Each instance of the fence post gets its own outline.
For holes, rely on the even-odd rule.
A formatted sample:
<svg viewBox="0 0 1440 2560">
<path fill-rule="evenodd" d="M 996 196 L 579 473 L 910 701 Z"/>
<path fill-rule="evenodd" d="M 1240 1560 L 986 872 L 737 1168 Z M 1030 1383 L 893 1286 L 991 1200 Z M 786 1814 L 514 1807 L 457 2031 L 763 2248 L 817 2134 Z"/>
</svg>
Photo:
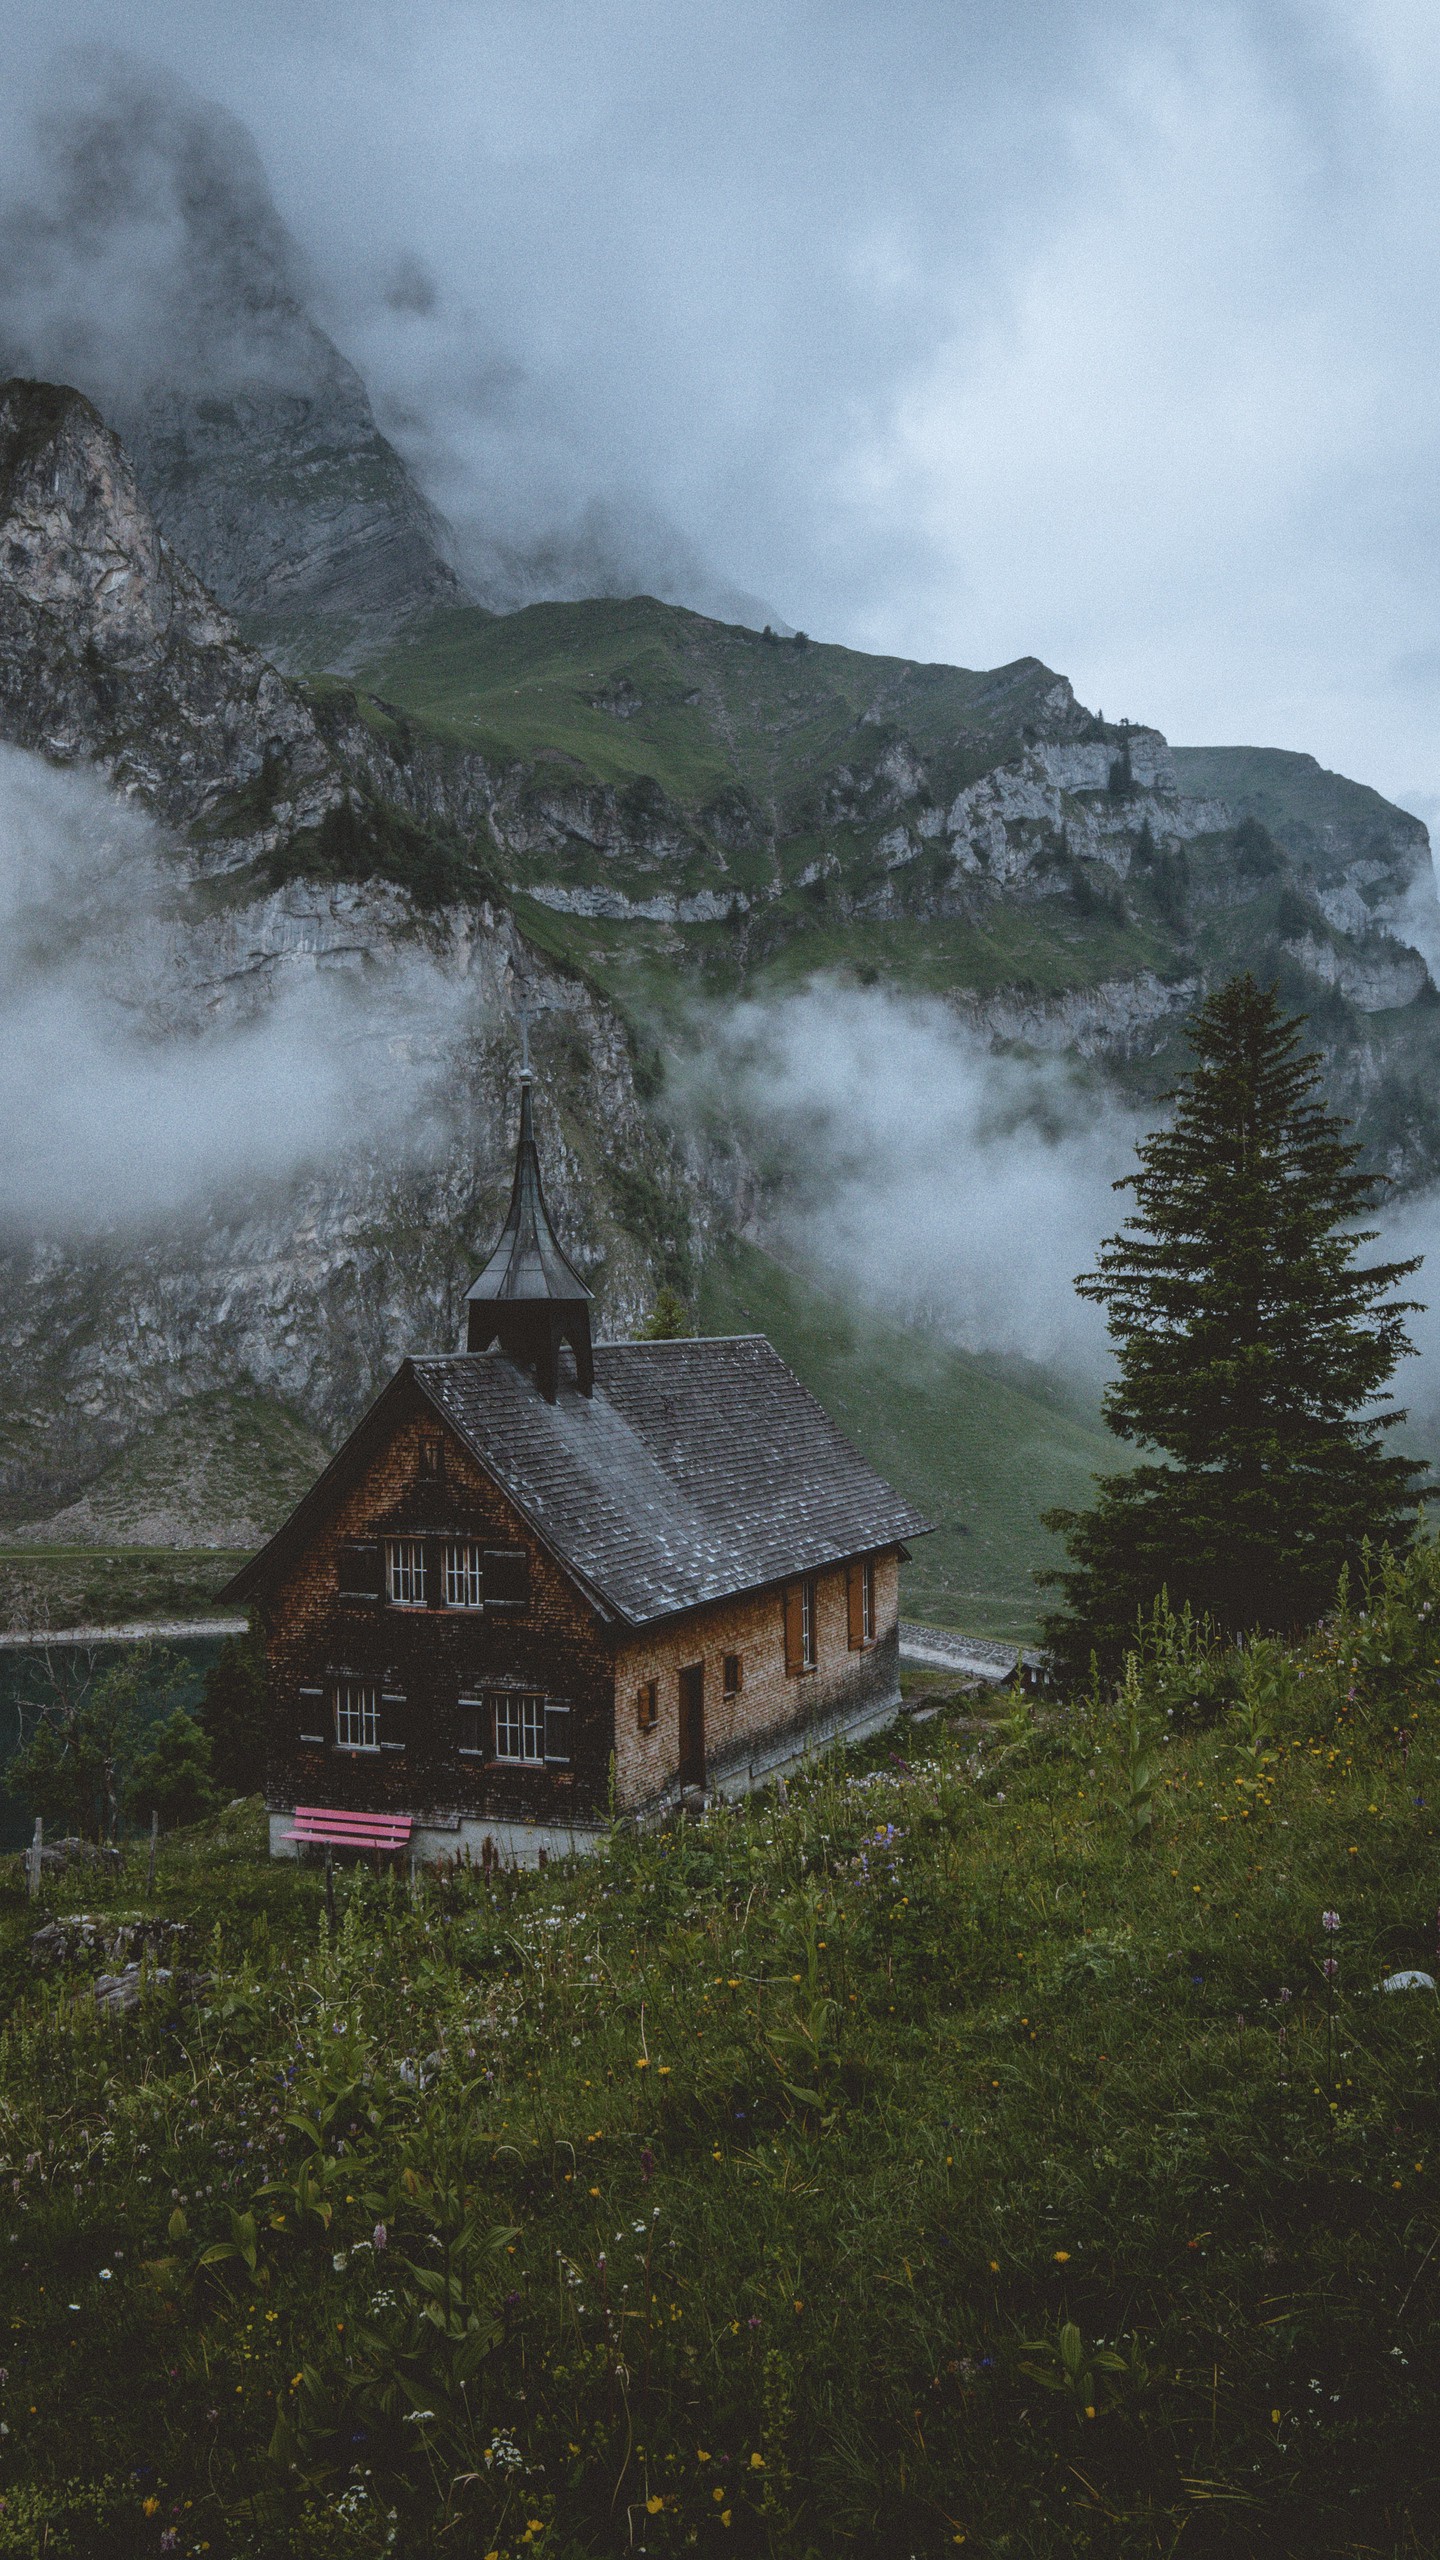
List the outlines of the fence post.
<svg viewBox="0 0 1440 2560">
<path fill-rule="evenodd" d="M 28 1893 L 32 1899 L 39 1893 L 43 1867 L 43 1818 L 36 1816 L 33 1839 L 28 1861 Z"/>
<path fill-rule="evenodd" d="M 158 1808 L 152 1808 L 147 1878 L 147 1898 L 154 1890 L 159 1826 Z"/>
</svg>

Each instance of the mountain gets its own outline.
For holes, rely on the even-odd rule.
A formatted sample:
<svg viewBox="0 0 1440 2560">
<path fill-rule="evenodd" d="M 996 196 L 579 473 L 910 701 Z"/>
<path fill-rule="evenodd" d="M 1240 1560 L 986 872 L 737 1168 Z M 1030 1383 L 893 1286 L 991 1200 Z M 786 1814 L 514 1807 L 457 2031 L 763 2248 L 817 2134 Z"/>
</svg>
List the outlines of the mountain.
<svg viewBox="0 0 1440 2560">
<path fill-rule="evenodd" d="M 707 1188 L 646 1107 L 647 1067 L 634 1034 L 592 981 L 526 939 L 497 883 L 473 798 L 489 786 L 473 759 L 444 748 L 395 752 L 348 695 L 322 701 L 261 658 L 157 530 L 121 444 L 85 398 L 68 388 L 12 382 L 0 387 L 0 737 L 52 766 L 103 776 L 115 796 L 99 808 L 17 793 L 24 775 L 1 772 L 0 868 L 8 929 L 1 980 L 16 1095 L 7 1140 L 11 1175 L 48 1179 L 22 1052 L 58 1022 L 49 1080 L 72 1078 L 83 1121 L 123 1083 L 154 1124 L 127 1183 L 110 1181 L 102 1138 L 69 1176 L 59 1164 L 41 1209 L 12 1216 L 0 1261 L 0 1512 L 18 1524 L 79 1500 L 125 1444 L 191 1399 L 241 1391 L 269 1399 L 333 1441 L 407 1348 L 458 1338 L 463 1293 L 503 1211 L 509 1177 L 519 1008 L 531 1017 L 552 1200 L 612 1330 L 632 1326 L 715 1214 Z M 168 1151 L 183 1143 L 198 1079 L 218 1073 L 209 1112 L 261 1123 L 198 1189 L 166 1191 Z M 301 1118 L 293 1146 L 269 1147 L 264 1122 L 292 1096 Z M 243 1433 L 225 1503 L 245 1514 Z"/>
<path fill-rule="evenodd" d="M 431 608 L 461 602 L 464 591 L 449 558 L 449 529 L 420 493 L 399 454 L 379 430 L 359 376 L 319 332 L 300 385 L 270 390 L 247 384 L 221 396 L 161 390 L 124 423 L 137 478 L 161 530 L 256 640 L 284 664 L 319 655 L 338 665 Z"/>
<path fill-rule="evenodd" d="M 706 1004 L 829 978 L 939 998 L 991 1046 L 1068 1055 L 1130 1100 L 1152 1098 L 1178 1063 L 1183 1017 L 1206 982 L 1248 963 L 1308 1013 L 1336 1100 L 1355 1114 L 1374 1160 L 1412 1184 L 1440 1166 L 1440 1009 L 1420 948 L 1436 915 L 1427 836 L 1416 820 L 1299 756 L 1170 747 L 1154 728 L 1100 720 L 1038 659 L 981 672 L 876 656 L 729 623 L 643 597 L 535 606 L 500 618 L 454 602 L 375 622 L 357 650 L 346 559 L 286 604 L 282 672 L 164 535 L 123 442 L 78 391 L 16 380 L 0 389 L 0 737 L 49 765 L 100 776 L 152 829 L 116 894 L 19 936 L 20 962 L 54 979 L 77 1021 L 121 1019 L 174 1080 L 175 1113 L 207 1058 L 243 1057 L 261 1128 L 175 1203 L 137 1165 L 134 1196 L 56 1200 L 14 1223 L 0 1270 L 0 1504 L 27 1536 L 113 1535 L 128 1503 L 151 1537 L 163 1520 L 153 1442 L 190 1453 L 225 1415 L 224 1516 L 261 1524 L 277 1497 L 274 1451 L 334 1441 L 405 1349 L 457 1338 L 462 1292 L 503 1208 L 519 1007 L 531 1017 L 555 1210 L 597 1294 L 601 1330 L 632 1327 L 664 1276 L 703 1296 L 708 1322 L 763 1321 L 905 1487 L 930 1504 L 948 1489 L 948 1527 L 915 1585 L 935 1612 L 1021 1626 L 1038 1504 L 1079 1490 L 1103 1443 L 1044 1386 L 872 1325 L 850 1330 L 759 1258 L 784 1164 L 758 1158 L 730 1100 L 705 1128 L 666 1116 L 665 1081 L 703 1042 Z M 224 517 L 231 464 L 225 443 L 193 443 L 195 521 Z M 258 480 L 245 501 L 245 556 L 280 556 L 287 518 Z M 176 1456 L 173 1535 L 200 1545 L 211 1480 Z M 303 1143 L 251 1144 L 314 1086 Z M 112 1042 L 96 1073 L 130 1069 Z"/>
<path fill-rule="evenodd" d="M 1419 821 L 1305 759 L 1267 751 L 1172 749 L 1157 730 L 1090 714 L 1064 677 L 1032 658 L 987 673 L 886 658 L 750 630 L 642 598 L 535 607 L 499 619 L 464 611 L 440 613 L 357 672 L 394 732 L 479 757 L 492 777 L 489 830 L 528 930 L 635 1010 L 679 1024 L 689 996 L 781 991 L 818 970 L 942 998 L 989 1038 L 1094 1058 L 1138 1101 L 1162 1089 L 1180 1060 L 1179 1027 L 1202 986 L 1244 964 L 1276 978 L 1326 1050 L 1333 1100 L 1355 1118 L 1378 1165 L 1411 1185 L 1440 1170 L 1440 1012 L 1420 948 L 1440 925 L 1426 831 Z"/>
<path fill-rule="evenodd" d="M 431 607 L 463 600 L 448 531 L 376 421 L 365 384 L 311 313 L 311 279 L 275 204 L 253 139 L 233 117 L 141 63 L 106 54 L 70 64 L 64 111 L 47 120 L 41 178 L 28 201 L 0 215 L 0 373 L 57 378 L 85 391 L 122 435 L 143 496 L 161 532 L 211 591 L 280 660 L 299 644 L 335 664 Z"/>
</svg>

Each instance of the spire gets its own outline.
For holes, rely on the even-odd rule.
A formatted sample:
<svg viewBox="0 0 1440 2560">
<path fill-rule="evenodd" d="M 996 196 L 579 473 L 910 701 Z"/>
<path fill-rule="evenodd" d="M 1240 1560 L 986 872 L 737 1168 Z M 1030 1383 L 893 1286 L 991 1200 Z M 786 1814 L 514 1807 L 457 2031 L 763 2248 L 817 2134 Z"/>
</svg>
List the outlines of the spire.
<svg viewBox="0 0 1440 2560">
<path fill-rule="evenodd" d="M 556 1401 L 560 1344 L 568 1340 L 575 1356 L 577 1385 L 588 1396 L 594 1387 L 589 1313 L 592 1295 L 559 1245 L 545 1201 L 533 1126 L 528 1026 L 522 1013 L 522 1062 L 520 1123 L 510 1205 L 501 1235 L 467 1295 L 467 1351 L 478 1354 L 496 1345 L 519 1366 L 533 1368 L 538 1386 L 549 1402 Z"/>
</svg>

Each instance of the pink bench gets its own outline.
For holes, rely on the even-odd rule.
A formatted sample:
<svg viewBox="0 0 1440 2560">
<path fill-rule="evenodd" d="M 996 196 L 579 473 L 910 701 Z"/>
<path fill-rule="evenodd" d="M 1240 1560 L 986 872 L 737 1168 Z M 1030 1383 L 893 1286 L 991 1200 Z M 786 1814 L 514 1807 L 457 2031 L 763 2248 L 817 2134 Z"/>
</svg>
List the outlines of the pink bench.
<svg viewBox="0 0 1440 2560">
<path fill-rule="evenodd" d="M 378 1852 L 393 1852 L 408 1847 L 414 1819 L 409 1815 L 358 1813 L 343 1809 L 296 1806 L 293 1829 L 283 1836 L 289 1841 L 299 1844 L 331 1845 Z"/>
</svg>

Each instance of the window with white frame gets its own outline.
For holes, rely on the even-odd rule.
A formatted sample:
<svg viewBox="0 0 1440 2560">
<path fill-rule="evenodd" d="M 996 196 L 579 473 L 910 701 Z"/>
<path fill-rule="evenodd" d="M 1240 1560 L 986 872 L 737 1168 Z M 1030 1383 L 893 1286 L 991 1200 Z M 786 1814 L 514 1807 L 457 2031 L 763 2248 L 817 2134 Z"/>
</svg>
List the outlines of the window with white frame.
<svg viewBox="0 0 1440 2560">
<path fill-rule="evenodd" d="M 423 1542 L 418 1539 L 393 1539 L 386 1542 L 387 1580 L 387 1597 L 392 1604 L 410 1606 L 423 1605 L 426 1597 L 425 1554 Z"/>
<path fill-rule="evenodd" d="M 352 1681 L 340 1681 L 335 1685 L 334 1698 L 335 1739 L 338 1749 L 355 1751 L 378 1751 L 380 1746 L 379 1725 L 379 1692 L 376 1686 Z"/>
<path fill-rule="evenodd" d="M 493 1711 L 494 1753 L 499 1762 L 543 1765 L 545 1757 L 545 1721 L 543 1696 L 500 1692 L 493 1693 L 490 1702 Z"/>
<path fill-rule="evenodd" d="M 480 1609 L 484 1598 L 483 1549 L 479 1544 L 466 1541 L 457 1541 L 446 1545 L 444 1565 L 444 1599 L 449 1608 Z"/>
</svg>

